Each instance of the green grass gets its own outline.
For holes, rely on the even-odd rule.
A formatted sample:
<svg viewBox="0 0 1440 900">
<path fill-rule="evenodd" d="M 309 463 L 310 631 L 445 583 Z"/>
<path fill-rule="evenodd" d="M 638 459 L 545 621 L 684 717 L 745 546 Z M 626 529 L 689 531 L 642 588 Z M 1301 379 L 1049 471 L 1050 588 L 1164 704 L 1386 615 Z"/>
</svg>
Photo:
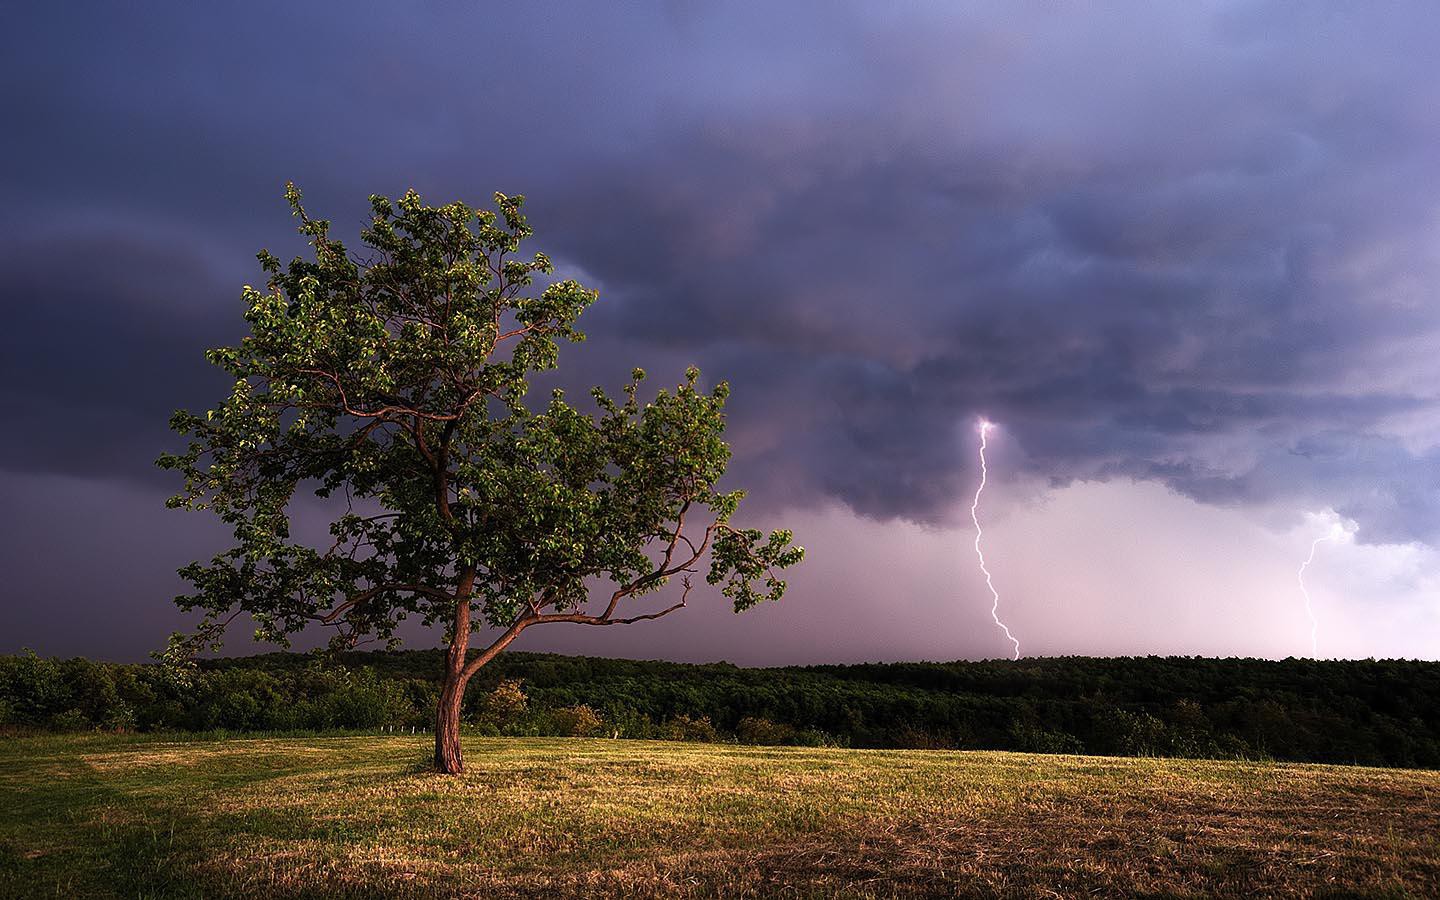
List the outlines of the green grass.
<svg viewBox="0 0 1440 900">
<path fill-rule="evenodd" d="M 1440 772 L 1319 766 L 928 751 L 865 751 L 559 739 L 478 739 L 466 741 L 468 775 L 449 779 L 423 770 L 428 745 L 422 736 L 192 740 L 88 735 L 0 739 L 0 897 L 68 897 L 669 896 L 799 896 L 1350 895 L 1413 897 L 1440 896 Z"/>
</svg>

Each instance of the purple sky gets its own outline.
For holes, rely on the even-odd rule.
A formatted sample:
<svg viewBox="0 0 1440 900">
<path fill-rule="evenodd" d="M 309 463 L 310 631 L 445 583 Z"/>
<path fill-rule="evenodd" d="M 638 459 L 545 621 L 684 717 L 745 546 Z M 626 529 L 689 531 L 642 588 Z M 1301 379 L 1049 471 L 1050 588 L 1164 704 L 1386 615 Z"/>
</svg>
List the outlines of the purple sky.
<svg viewBox="0 0 1440 900">
<path fill-rule="evenodd" d="M 177 566 L 218 549 L 227 536 L 206 517 L 162 509 L 174 482 L 151 464 L 177 441 L 165 430 L 170 410 L 211 406 L 226 388 L 200 352 L 240 336 L 239 286 L 259 279 L 255 250 L 299 251 L 281 189 L 292 178 L 341 235 L 357 233 L 371 192 L 484 202 L 494 190 L 527 194 L 538 245 L 603 296 L 581 323 L 591 340 L 562 356 L 566 383 L 617 385 L 634 364 L 673 381 L 689 362 L 732 382 L 733 484 L 751 488 L 750 521 L 793 526 L 811 554 L 783 604 L 734 617 L 713 594 L 663 622 L 623 629 L 533 628 L 519 647 L 756 663 L 1005 656 L 970 544 L 977 417 L 993 418 L 985 544 L 1007 619 L 1027 654 L 1190 653 L 1276 656 L 1309 653 L 1309 627 L 1295 574 L 1314 537 L 1338 529 L 1307 572 L 1322 656 L 1440 656 L 1440 55 L 1440 8 L 1430 4 L 1110 4 L 1104 10 L 1049 4 L 800 4 L 375 4 L 338 8 L 325 4 L 30 4 L 10 11 L 0 35 L 0 227 L 0 388 L 8 431 L 0 447 L 0 649 L 138 660 L 186 621 L 171 605 Z"/>
</svg>

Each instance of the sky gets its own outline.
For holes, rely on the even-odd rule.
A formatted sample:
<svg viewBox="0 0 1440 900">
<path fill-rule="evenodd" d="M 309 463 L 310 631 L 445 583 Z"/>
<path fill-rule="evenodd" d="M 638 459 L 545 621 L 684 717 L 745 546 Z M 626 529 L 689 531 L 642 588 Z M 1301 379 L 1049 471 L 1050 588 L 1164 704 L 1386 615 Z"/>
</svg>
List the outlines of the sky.
<svg viewBox="0 0 1440 900">
<path fill-rule="evenodd" d="M 1432 4 L 1150 3 L 676 3 L 459 3 L 31 4 L 11 9 L 0 37 L 0 311 L 0 402 L 8 428 L 0 447 L 0 650 L 138 661 L 189 621 L 173 607 L 178 567 L 225 547 L 227 534 L 202 515 L 163 509 L 178 484 L 152 461 L 180 445 L 165 424 L 174 408 L 207 409 L 228 389 L 201 353 L 242 335 L 240 287 L 262 280 L 254 252 L 301 253 L 282 191 L 291 179 L 340 236 L 358 234 L 372 193 L 485 203 L 495 190 L 525 194 L 536 246 L 601 296 L 580 323 L 590 340 L 561 354 L 566 384 L 617 387 L 636 364 L 664 384 L 693 363 L 730 383 L 731 486 L 747 487 L 746 524 L 792 527 L 809 552 L 784 601 L 735 616 L 717 593 L 662 621 L 618 629 L 531 628 L 515 648 L 759 664 L 1007 657 L 973 549 L 979 419 L 991 419 L 983 543 L 1006 619 L 1026 655 L 1188 654 L 1284 657 L 1312 652 L 1298 569 L 1316 537 L 1326 536 L 1306 572 L 1320 656 L 1440 658 L 1440 62 L 1440 8 Z M 236 631 L 228 652 L 262 650 Z"/>
</svg>

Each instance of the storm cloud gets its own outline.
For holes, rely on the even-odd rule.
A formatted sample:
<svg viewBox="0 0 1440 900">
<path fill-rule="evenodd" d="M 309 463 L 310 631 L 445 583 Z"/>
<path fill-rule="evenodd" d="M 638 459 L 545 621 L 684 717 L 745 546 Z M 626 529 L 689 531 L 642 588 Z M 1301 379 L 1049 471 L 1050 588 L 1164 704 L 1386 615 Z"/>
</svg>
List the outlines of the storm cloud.
<svg viewBox="0 0 1440 900">
<path fill-rule="evenodd" d="M 583 321 L 591 341 L 566 353 L 566 382 L 614 384 L 636 363 L 669 381 L 689 362 L 734 384 L 735 483 L 752 487 L 756 512 L 841 509 L 873 521 L 950 527 L 974 478 L 970 445 L 977 416 L 1003 423 L 1009 476 L 1054 488 L 1086 482 L 1157 483 L 1201 504 L 1255 511 L 1331 509 L 1355 522 L 1361 543 L 1440 543 L 1440 303 L 1440 116 L 1440 14 L 1432 5 L 1124 4 L 1101 10 L 1043 4 L 705 5 L 676 2 L 651 5 L 550 4 L 482 9 L 466 4 L 354 7 L 252 4 L 226 12 L 202 5 L 28 9 L 0 37 L 5 243 L 0 263 L 7 440 L 0 452 L 3 479 L 80 476 L 164 491 L 149 462 L 172 443 L 163 426 L 169 410 L 219 398 L 199 350 L 239 335 L 238 286 L 257 277 L 254 250 L 298 251 L 279 192 L 293 178 L 343 235 L 359 229 L 367 194 L 417 188 L 430 199 L 484 202 L 492 190 L 527 193 L 538 244 L 603 295 Z M 95 516 L 118 524 L 127 514 L 119 505 Z"/>
</svg>

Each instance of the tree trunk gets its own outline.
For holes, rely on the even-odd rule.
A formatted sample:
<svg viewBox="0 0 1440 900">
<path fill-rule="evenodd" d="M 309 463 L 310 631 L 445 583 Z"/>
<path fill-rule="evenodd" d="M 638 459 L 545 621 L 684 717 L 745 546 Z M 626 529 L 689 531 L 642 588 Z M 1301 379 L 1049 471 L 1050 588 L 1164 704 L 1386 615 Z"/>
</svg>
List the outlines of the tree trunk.
<svg viewBox="0 0 1440 900">
<path fill-rule="evenodd" d="M 447 774 L 459 774 L 464 771 L 460 739 L 460 715 L 467 680 L 465 666 L 470 634 L 470 607 L 469 594 L 473 576 L 473 571 L 463 579 L 446 661 L 446 667 L 436 717 L 434 766 L 437 772 Z"/>
<path fill-rule="evenodd" d="M 539 616 L 518 619 L 486 649 L 467 662 L 471 624 L 470 602 L 475 576 L 475 569 L 468 569 L 461 578 L 453 630 L 446 660 L 446 667 L 436 715 L 434 766 L 437 772 L 448 774 L 462 774 L 463 766 L 460 738 L 460 717 L 466 685 L 475 672 L 502 652 L 530 624 L 537 620 Z"/>
<path fill-rule="evenodd" d="M 463 763 L 460 739 L 460 715 L 465 686 L 458 672 L 452 670 L 447 666 L 446 677 L 437 706 L 434 765 L 437 772 L 447 774 L 459 774 L 463 772 Z"/>
</svg>

